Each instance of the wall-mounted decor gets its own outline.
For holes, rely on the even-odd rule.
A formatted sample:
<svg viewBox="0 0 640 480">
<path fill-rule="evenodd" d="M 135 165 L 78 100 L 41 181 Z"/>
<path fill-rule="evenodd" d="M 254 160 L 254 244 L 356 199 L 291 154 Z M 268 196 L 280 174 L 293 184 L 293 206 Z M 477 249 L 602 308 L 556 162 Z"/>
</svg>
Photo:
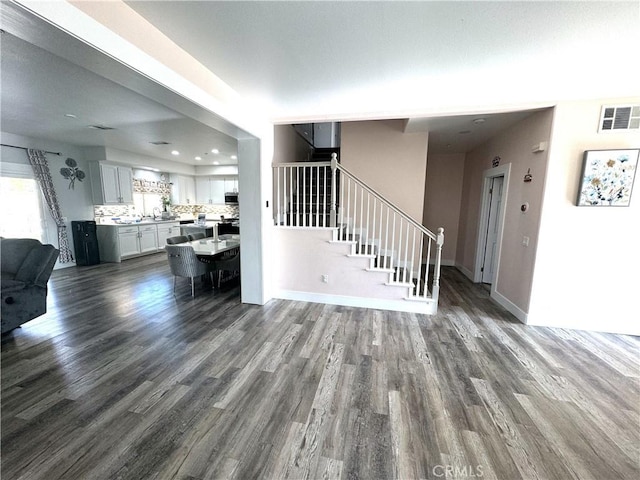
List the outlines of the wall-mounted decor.
<svg viewBox="0 0 640 480">
<path fill-rule="evenodd" d="M 67 166 L 60 169 L 61 175 L 66 179 L 70 180 L 68 188 L 70 189 L 74 189 L 76 179 L 81 182 L 87 176 L 83 171 L 79 169 L 76 161 L 71 158 L 67 158 L 65 162 Z"/>
<path fill-rule="evenodd" d="M 616 150 L 597 150 L 585 151 L 584 156 L 581 180 L 577 202 L 577 206 L 629 206 L 631 195 L 640 149 L 618 149 Z"/>
<path fill-rule="evenodd" d="M 495 168 L 499 166 L 500 164 L 501 157 L 499 156 L 495 156 L 492 161 L 492 167 Z"/>
</svg>

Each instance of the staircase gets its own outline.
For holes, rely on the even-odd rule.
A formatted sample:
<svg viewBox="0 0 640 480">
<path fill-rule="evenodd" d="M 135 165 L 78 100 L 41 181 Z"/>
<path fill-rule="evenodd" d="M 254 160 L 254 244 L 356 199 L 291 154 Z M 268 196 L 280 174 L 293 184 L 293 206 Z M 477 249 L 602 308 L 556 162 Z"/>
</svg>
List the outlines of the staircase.
<svg viewBox="0 0 640 480">
<path fill-rule="evenodd" d="M 286 212 L 279 221 L 281 225 L 304 227 L 331 227 L 331 207 L 332 189 L 339 189 L 339 172 L 331 168 L 331 157 L 339 152 L 339 148 L 315 148 L 308 162 L 294 163 L 295 167 L 279 169 L 278 174 L 273 176 L 278 191 L 282 188 L 282 199 L 286 199 L 282 211 Z M 334 185 L 333 179 L 335 175 L 336 181 Z M 274 205 L 281 206 L 277 201 Z"/>
<path fill-rule="evenodd" d="M 376 297 L 387 297 L 379 285 L 384 284 L 389 290 L 389 298 L 377 298 L 376 305 L 389 305 L 389 309 L 426 313 L 436 313 L 438 300 L 441 254 L 444 236 L 442 227 L 435 234 L 412 219 L 337 162 L 337 154 L 333 150 L 330 162 L 303 162 L 274 165 L 274 225 L 301 229 L 318 228 L 330 229 L 331 234 L 328 243 L 340 248 L 346 248 L 345 262 L 356 261 L 363 265 L 363 269 L 371 273 L 371 286 L 363 285 L 360 291 L 375 293 Z M 365 302 L 363 306 L 369 306 L 372 302 Z M 399 298 L 397 291 L 404 292 Z M 325 255 L 332 255 L 323 250 Z"/>
</svg>

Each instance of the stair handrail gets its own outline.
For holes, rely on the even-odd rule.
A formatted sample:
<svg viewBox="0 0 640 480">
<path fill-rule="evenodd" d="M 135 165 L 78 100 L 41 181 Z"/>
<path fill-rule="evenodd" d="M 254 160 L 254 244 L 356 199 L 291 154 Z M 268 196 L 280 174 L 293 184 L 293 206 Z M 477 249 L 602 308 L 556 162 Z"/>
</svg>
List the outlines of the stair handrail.
<svg viewBox="0 0 640 480">
<path fill-rule="evenodd" d="M 378 199 L 382 203 L 386 205 L 400 215 L 407 221 L 417 228 L 433 240 L 438 241 L 439 236 L 428 229 L 421 224 L 417 222 L 401 209 L 384 197 L 374 189 L 358 178 L 341 164 L 337 162 L 337 155 L 333 152 L 331 164 L 333 170 L 337 169 L 343 172 L 352 180 Z"/>
</svg>

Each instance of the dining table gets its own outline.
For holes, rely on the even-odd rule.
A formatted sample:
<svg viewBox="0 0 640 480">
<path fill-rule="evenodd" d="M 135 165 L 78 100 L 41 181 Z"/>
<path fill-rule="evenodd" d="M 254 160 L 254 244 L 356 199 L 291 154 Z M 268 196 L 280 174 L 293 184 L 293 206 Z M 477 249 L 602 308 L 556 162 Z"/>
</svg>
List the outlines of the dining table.
<svg viewBox="0 0 640 480">
<path fill-rule="evenodd" d="M 236 234 L 219 235 L 218 238 L 205 238 L 191 241 L 186 243 L 192 247 L 200 261 L 214 265 L 217 272 L 217 280 L 211 279 L 215 288 L 220 288 L 221 284 L 234 278 L 239 277 L 240 271 L 239 264 L 240 236 Z M 223 270 L 228 270 L 230 274 L 223 277 Z"/>
<path fill-rule="evenodd" d="M 193 241 L 186 243 L 194 249 L 196 255 L 204 257 L 216 257 L 235 249 L 239 249 L 240 245 L 240 235 L 232 235 L 220 235 L 217 240 L 212 237 Z"/>
</svg>

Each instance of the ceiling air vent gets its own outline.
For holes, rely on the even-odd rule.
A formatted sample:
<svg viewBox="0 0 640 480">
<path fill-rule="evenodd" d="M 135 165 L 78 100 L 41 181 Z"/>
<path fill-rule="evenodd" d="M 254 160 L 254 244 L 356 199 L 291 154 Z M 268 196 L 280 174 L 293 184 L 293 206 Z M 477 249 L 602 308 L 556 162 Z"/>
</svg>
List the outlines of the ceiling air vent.
<svg viewBox="0 0 640 480">
<path fill-rule="evenodd" d="M 640 105 L 628 105 L 624 106 L 603 106 L 599 127 L 599 132 L 607 132 L 636 129 L 640 129 Z"/>
<path fill-rule="evenodd" d="M 151 144 L 156 145 L 170 145 L 170 142 L 162 141 L 152 141 Z"/>
<path fill-rule="evenodd" d="M 115 128 L 102 125 L 89 125 L 88 128 L 96 129 L 101 130 L 115 130 L 113 129 Z"/>
</svg>

